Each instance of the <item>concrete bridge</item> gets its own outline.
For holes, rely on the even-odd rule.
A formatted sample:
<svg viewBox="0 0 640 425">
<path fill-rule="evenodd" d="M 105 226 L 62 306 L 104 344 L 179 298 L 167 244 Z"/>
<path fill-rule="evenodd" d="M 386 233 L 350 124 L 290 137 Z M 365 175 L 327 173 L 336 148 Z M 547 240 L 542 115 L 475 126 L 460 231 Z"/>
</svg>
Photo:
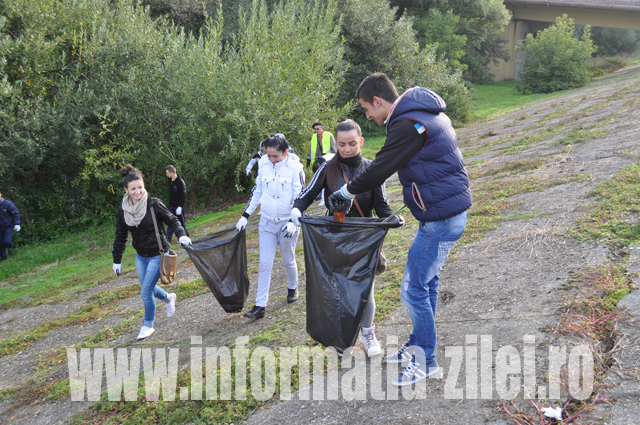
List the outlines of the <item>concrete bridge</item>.
<svg viewBox="0 0 640 425">
<path fill-rule="evenodd" d="M 640 0 L 504 0 L 504 4 L 512 12 L 512 18 L 510 22 L 505 28 L 505 39 L 509 40 L 505 47 L 509 53 L 511 58 L 509 62 L 500 61 L 498 67 L 491 63 L 491 70 L 495 75 L 496 81 L 516 78 L 516 64 L 518 57 L 516 49 L 517 41 L 525 38 L 527 34 L 537 32 L 548 27 L 555 21 L 556 17 L 566 14 L 578 25 L 587 25 L 604 27 L 623 28 L 640 30 Z"/>
</svg>

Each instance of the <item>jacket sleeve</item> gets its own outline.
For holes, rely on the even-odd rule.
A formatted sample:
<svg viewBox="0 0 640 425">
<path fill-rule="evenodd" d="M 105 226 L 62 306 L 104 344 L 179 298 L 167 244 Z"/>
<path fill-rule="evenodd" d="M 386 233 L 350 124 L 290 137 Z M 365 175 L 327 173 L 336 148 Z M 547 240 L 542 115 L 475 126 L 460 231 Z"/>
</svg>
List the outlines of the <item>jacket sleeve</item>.
<svg viewBox="0 0 640 425">
<path fill-rule="evenodd" d="M 10 208 L 7 210 L 12 214 L 13 222 L 14 225 L 19 225 L 21 224 L 20 219 L 20 213 L 18 209 L 15 205 L 14 203 L 10 203 Z"/>
<path fill-rule="evenodd" d="M 123 222 L 123 218 L 119 209 L 118 211 L 116 223 L 115 237 L 112 254 L 113 256 L 113 263 L 117 264 L 121 264 L 123 254 L 124 254 L 128 237 L 128 230 Z"/>
<path fill-rule="evenodd" d="M 179 186 L 179 195 L 178 206 L 184 208 L 186 201 L 186 185 L 183 179 L 179 177 L 177 180 L 178 180 L 180 188 Z"/>
<path fill-rule="evenodd" d="M 325 171 L 327 162 L 325 162 L 318 169 L 305 189 L 301 191 L 295 199 L 293 207 L 298 209 L 303 212 L 313 203 L 316 198 L 326 186 L 326 180 Z"/>
<path fill-rule="evenodd" d="M 376 155 L 375 159 L 365 171 L 349 183 L 347 189 L 351 194 L 357 194 L 372 190 L 381 185 L 392 175 L 401 168 L 419 151 L 424 147 L 427 139 L 427 132 L 419 134 L 414 126 L 415 122 L 408 119 L 400 119 L 390 128 L 383 146 Z"/>
<path fill-rule="evenodd" d="M 187 236 L 179 220 L 175 215 L 171 213 L 160 199 L 154 198 L 155 203 L 154 203 L 153 207 L 159 220 L 160 220 L 164 223 L 171 228 L 178 237 Z"/>
<path fill-rule="evenodd" d="M 255 186 L 252 190 L 251 195 L 246 205 L 242 215 L 247 218 L 252 214 L 260 203 L 260 200 L 262 196 L 262 174 L 261 172 L 262 168 L 259 168 Z"/>
<path fill-rule="evenodd" d="M 292 179 L 292 199 L 296 199 L 305 188 L 305 181 L 306 177 L 301 167 L 297 172 L 293 174 Z"/>
<path fill-rule="evenodd" d="M 381 218 L 385 218 L 391 216 L 393 212 L 389 205 L 387 201 L 385 185 L 384 183 L 375 189 L 372 194 L 373 200 L 373 206 L 377 216 Z"/>
<path fill-rule="evenodd" d="M 257 153 L 248 163 L 246 167 L 246 171 L 247 173 L 251 171 L 255 164 L 255 163 L 259 161 L 260 157 Z"/>
</svg>

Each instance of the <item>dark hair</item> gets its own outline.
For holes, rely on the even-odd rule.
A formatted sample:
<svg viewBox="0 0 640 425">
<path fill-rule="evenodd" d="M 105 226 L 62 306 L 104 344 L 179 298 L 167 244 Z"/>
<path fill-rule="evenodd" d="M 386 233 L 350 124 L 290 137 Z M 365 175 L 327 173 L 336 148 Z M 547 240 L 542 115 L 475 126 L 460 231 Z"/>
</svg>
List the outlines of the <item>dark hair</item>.
<svg viewBox="0 0 640 425">
<path fill-rule="evenodd" d="M 336 139 L 337 137 L 337 133 L 342 132 L 346 132 L 354 130 L 356 130 L 357 133 L 360 138 L 362 136 L 362 132 L 360 126 L 354 121 L 350 119 L 347 119 L 338 124 L 338 125 L 335 129 Z"/>
<path fill-rule="evenodd" d="M 276 148 L 279 152 L 284 152 L 288 150 L 290 146 L 288 141 L 286 139 L 282 134 L 278 133 L 278 134 L 268 138 L 263 143 L 264 148 Z"/>
<path fill-rule="evenodd" d="M 398 97 L 397 91 L 394 85 L 386 74 L 382 73 L 375 73 L 366 77 L 359 86 L 356 93 L 356 99 L 360 100 L 361 99 L 366 102 L 373 103 L 373 97 L 375 96 L 383 99 L 393 104 Z"/>
<path fill-rule="evenodd" d="M 143 176 L 141 172 L 136 168 L 129 164 L 119 169 L 119 174 L 123 177 L 124 183 L 124 187 L 127 188 L 129 183 L 130 182 L 138 180 L 143 180 Z"/>
<path fill-rule="evenodd" d="M 324 128 L 323 124 L 321 122 L 317 122 L 312 125 L 312 129 L 315 129 L 316 126 L 320 126 Z"/>
<path fill-rule="evenodd" d="M 341 188 L 338 185 L 339 179 L 342 174 L 342 169 L 339 160 L 340 155 L 337 151 L 335 156 L 325 165 L 326 186 L 329 190 L 329 194 Z M 348 119 L 338 124 L 335 130 L 336 138 L 339 132 L 344 132 L 356 130 L 359 137 L 362 137 L 361 127 L 354 121 L 350 119 Z"/>
<path fill-rule="evenodd" d="M 165 167 L 165 171 L 170 171 L 168 172 L 175 173 L 176 171 L 176 170 L 175 166 L 171 165 L 169 165 Z"/>
</svg>

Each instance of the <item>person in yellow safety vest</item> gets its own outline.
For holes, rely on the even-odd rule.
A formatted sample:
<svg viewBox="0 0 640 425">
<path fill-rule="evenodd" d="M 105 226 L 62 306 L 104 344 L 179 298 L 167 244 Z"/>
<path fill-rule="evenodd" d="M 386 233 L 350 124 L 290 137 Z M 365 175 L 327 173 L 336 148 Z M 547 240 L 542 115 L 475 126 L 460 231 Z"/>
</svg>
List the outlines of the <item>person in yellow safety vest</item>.
<svg viewBox="0 0 640 425">
<path fill-rule="evenodd" d="M 312 127 L 316 134 L 314 134 L 311 138 L 307 159 L 307 168 L 313 161 L 313 173 L 325 162 L 323 155 L 336 152 L 336 143 L 334 137 L 331 133 L 324 131 L 324 128 L 321 122 L 315 122 Z"/>
</svg>

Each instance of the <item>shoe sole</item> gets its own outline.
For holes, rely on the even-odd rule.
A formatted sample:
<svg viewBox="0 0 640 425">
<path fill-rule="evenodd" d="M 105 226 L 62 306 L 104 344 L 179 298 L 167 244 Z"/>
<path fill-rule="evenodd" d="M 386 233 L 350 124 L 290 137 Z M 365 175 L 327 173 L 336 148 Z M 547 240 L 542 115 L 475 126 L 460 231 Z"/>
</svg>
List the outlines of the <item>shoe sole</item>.
<svg viewBox="0 0 640 425">
<path fill-rule="evenodd" d="M 405 386 L 412 385 L 421 381 L 427 378 L 436 374 L 440 369 L 439 367 L 437 368 L 431 368 L 428 374 L 425 373 L 425 375 L 425 376 L 418 378 L 420 379 L 403 382 L 398 382 L 394 379 L 392 382 L 393 385 L 400 387 Z M 417 371 L 416 374 L 420 372 L 423 373 L 422 371 Z M 415 378 L 415 373 L 414 376 Z"/>
</svg>

